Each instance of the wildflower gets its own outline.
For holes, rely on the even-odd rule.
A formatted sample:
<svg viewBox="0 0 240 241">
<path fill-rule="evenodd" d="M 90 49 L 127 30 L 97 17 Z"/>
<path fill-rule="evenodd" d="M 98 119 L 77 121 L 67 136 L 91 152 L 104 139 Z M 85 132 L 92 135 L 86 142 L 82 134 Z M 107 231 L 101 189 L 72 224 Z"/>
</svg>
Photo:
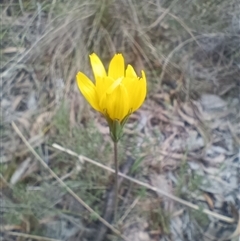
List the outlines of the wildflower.
<svg viewBox="0 0 240 241">
<path fill-rule="evenodd" d="M 132 66 L 128 65 L 125 71 L 124 57 L 120 54 L 115 54 L 110 62 L 108 72 L 104 68 L 103 64 L 97 55 L 94 53 L 90 55 L 90 60 L 95 80 L 95 85 L 83 72 L 78 72 L 76 78 L 79 89 L 83 95 L 92 107 L 104 115 L 108 122 L 110 128 L 110 132 L 114 141 L 118 141 L 120 137 L 123 126 L 126 122 L 130 114 L 137 110 L 142 104 L 146 96 L 146 79 L 144 71 L 141 71 L 142 77 L 138 77 Z"/>
</svg>

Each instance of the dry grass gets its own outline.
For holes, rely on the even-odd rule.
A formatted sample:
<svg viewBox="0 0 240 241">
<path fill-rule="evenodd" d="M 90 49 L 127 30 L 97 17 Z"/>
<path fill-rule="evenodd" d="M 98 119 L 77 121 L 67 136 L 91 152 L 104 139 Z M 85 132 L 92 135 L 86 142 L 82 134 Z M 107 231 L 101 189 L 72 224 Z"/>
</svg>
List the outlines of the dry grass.
<svg viewBox="0 0 240 241">
<path fill-rule="evenodd" d="M 240 33 L 239 20 L 240 5 L 237 0 L 225 1 L 156 0 L 150 1 L 83 0 L 57 1 L 10 0 L 1 2 L 1 90 L 1 178 L 2 224 L 4 240 L 14 240 L 17 235 L 24 240 L 39 239 L 43 236 L 58 240 L 91 240 L 99 230 L 98 216 L 94 212 L 103 216 L 106 198 L 113 183 L 111 174 L 89 163 L 79 164 L 74 157 L 56 151 L 51 144 L 55 142 L 80 154 L 101 162 L 105 166 L 112 166 L 112 145 L 105 122 L 98 114 L 93 112 L 78 92 L 75 82 L 75 75 L 80 70 L 92 77 L 88 56 L 92 52 L 97 53 L 106 64 L 115 52 L 123 52 L 127 63 L 132 63 L 138 72 L 142 69 L 146 70 L 148 82 L 148 97 L 142 109 L 132 116 L 126 127 L 125 134 L 120 146 L 121 165 L 127 162 L 126 154 L 136 160 L 129 172 L 136 180 L 153 185 L 157 189 L 173 194 L 214 213 L 234 218 L 234 224 L 225 223 L 223 237 L 237 236 L 233 229 L 237 227 L 238 211 L 236 180 L 240 180 L 236 173 L 239 167 L 238 147 L 240 143 L 239 108 L 240 47 L 239 42 Z M 119 211 L 124 219 L 116 228 L 131 240 L 170 240 L 175 238 L 195 240 L 201 237 L 209 241 L 202 230 L 207 230 L 214 236 L 220 235 L 210 229 L 213 220 L 199 212 L 195 213 L 164 197 L 125 180 L 122 185 Z M 77 195 L 85 202 L 81 205 L 42 168 L 11 126 L 13 120 L 18 128 L 47 166 Z M 117 240 L 117 236 L 108 233 L 103 240 Z M 219 189 L 220 194 L 216 195 L 209 185 Z M 85 204 L 93 209 L 90 213 L 83 208 Z M 226 181 L 230 172 L 234 181 Z M 220 202 L 222 195 L 224 202 Z"/>
</svg>

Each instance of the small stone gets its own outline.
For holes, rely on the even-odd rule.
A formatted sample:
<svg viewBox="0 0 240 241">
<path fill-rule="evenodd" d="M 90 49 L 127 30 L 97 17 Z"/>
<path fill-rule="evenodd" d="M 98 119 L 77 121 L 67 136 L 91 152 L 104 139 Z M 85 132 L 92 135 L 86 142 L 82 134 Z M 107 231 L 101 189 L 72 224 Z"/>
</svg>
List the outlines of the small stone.
<svg viewBox="0 0 240 241">
<path fill-rule="evenodd" d="M 138 237 L 139 239 L 137 240 L 142 241 L 149 241 L 150 239 L 149 235 L 145 232 L 141 231 L 140 233 L 139 231 Z"/>
</svg>

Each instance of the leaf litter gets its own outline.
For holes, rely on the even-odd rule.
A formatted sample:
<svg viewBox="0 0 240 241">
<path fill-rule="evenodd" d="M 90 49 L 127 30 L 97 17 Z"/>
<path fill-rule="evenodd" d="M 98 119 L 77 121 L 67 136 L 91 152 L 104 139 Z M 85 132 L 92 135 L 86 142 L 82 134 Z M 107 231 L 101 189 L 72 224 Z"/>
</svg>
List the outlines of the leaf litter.
<svg viewBox="0 0 240 241">
<path fill-rule="evenodd" d="M 234 81 L 228 85 L 224 80 L 234 79 L 237 74 L 237 67 L 233 63 L 232 72 L 228 56 L 229 46 L 233 49 L 235 38 L 230 39 L 227 35 L 220 38 L 213 44 L 216 36 L 209 35 L 206 39 L 208 43 L 205 49 L 210 56 L 213 52 L 223 52 L 218 59 L 211 58 L 210 67 L 204 67 L 203 55 L 198 55 L 199 49 L 194 54 L 199 56 L 193 61 L 186 61 L 191 67 L 182 64 L 184 69 L 193 79 L 190 94 L 197 92 L 198 98 L 182 99 L 184 84 L 177 86 L 177 90 L 169 85 L 169 79 L 180 79 L 178 71 L 170 66 L 177 66 L 171 60 L 163 79 L 163 88 L 153 88 L 142 109 L 131 117 L 125 131 L 126 141 L 130 147 L 123 147 L 123 151 L 140 152 L 144 159 L 139 163 L 141 172 L 135 173 L 136 177 L 173 194 L 177 193 L 180 197 L 200 206 L 229 217 L 234 217 L 236 221 L 232 224 L 195 212 L 167 199 L 134 187 L 128 187 L 128 182 L 123 185 L 121 194 L 127 209 L 135 198 L 138 191 L 140 197 L 139 201 L 127 217 L 121 231 L 132 240 L 200 240 L 223 240 L 232 239 L 239 235 L 239 181 L 240 166 L 239 145 L 240 134 L 239 97 L 229 98 L 228 94 L 239 86 Z M 2 70 L 1 107 L 4 129 L 1 148 L 1 164 L 5 164 L 1 171 L 2 176 L 10 186 L 4 186 L 1 195 L 4 205 L 4 228 L 8 230 L 27 231 L 23 227 L 28 222 L 27 232 L 33 232 L 38 225 L 31 221 L 32 216 L 37 219 L 45 236 L 63 240 L 75 240 L 76 236 L 89 241 L 97 227 L 97 223 L 89 219 L 88 215 L 79 204 L 75 202 L 48 177 L 10 127 L 10 122 L 15 121 L 31 144 L 48 162 L 51 167 L 57 169 L 60 177 L 78 190 L 77 176 L 90 169 L 84 163 L 75 174 L 72 169 L 77 168 L 75 161 L 64 155 L 57 165 L 56 161 L 59 154 L 48 146 L 48 139 L 56 135 L 56 130 L 52 128 L 54 116 L 61 107 L 61 101 L 65 98 L 69 103 L 69 117 L 70 129 L 74 132 L 76 127 L 85 128 L 90 119 L 94 119 L 94 126 L 103 136 L 102 151 L 109 148 L 110 142 L 108 131 L 103 119 L 86 107 L 73 82 L 79 66 L 85 68 L 88 52 L 84 41 L 78 40 L 83 33 L 89 36 L 88 44 L 98 46 L 92 40 L 96 38 L 97 30 L 81 28 L 97 13 L 91 10 L 91 3 L 85 7 L 80 6 L 80 12 L 73 18 L 82 18 L 81 23 L 75 19 L 66 19 L 55 29 L 45 23 L 49 20 L 45 12 L 22 15 L 13 23 L 13 17 L 5 16 L 3 23 L 10 21 L 13 25 L 12 33 L 14 41 L 4 45 L 2 53 L 5 61 Z M 50 205 L 44 204 L 49 208 L 50 212 L 40 210 L 43 204 L 27 203 L 30 214 L 23 214 L 24 218 L 19 225 L 9 217 L 11 213 L 5 204 L 7 200 L 16 205 L 16 210 L 26 203 L 21 198 L 21 193 L 13 195 L 10 187 L 14 188 L 26 183 L 29 193 L 43 191 L 45 200 L 51 200 Z M 153 48 L 151 58 L 146 54 L 142 44 L 137 37 L 133 36 L 142 53 L 129 44 L 129 39 L 111 38 L 102 33 L 111 43 L 113 53 L 116 47 L 122 44 L 124 52 L 129 52 L 128 60 L 141 67 L 157 66 L 166 60 L 157 56 L 158 52 Z M 163 34 L 171 36 L 169 29 L 154 24 L 154 35 Z M 90 203 L 94 206 L 104 201 L 104 193 Z M 98 155 L 94 158 L 105 159 L 107 164 L 111 163 L 111 157 Z M 170 235 L 166 231 L 162 217 L 169 221 L 168 228 Z M 44 191 L 46 181 L 54 190 Z M 150 203 L 146 210 L 149 215 L 141 212 L 146 203 Z M 157 76 L 149 72 L 149 79 L 153 80 Z M 103 185 L 111 183 L 110 176 L 108 181 L 101 180 Z M 222 51 L 224 41 L 231 44 L 226 44 L 226 52 Z M 5 240 L 14 240 L 11 236 L 5 235 Z M 138 22 L 136 15 L 131 27 Z M 103 51 L 106 59 L 110 54 Z M 15 47 L 15 42 L 24 44 Z M 120 18 L 121 10 L 115 14 Z M 159 17 L 159 12 L 155 11 L 155 17 Z M 98 18 L 94 18 L 94 23 L 98 23 Z M 142 42 L 149 41 L 147 36 Z M 81 57 L 70 60 L 76 55 Z M 188 55 L 189 48 L 183 54 Z M 169 8 L 162 17 L 169 13 Z M 237 54 L 232 61 L 237 61 Z M 145 7 L 151 9 L 147 2 Z M 87 14 L 86 8 L 92 11 Z M 198 92 L 201 88 L 207 91 Z M 14 9 L 9 5 L 9 11 Z M 135 12 L 137 6 L 132 6 Z M 214 66 L 214 60 L 219 62 Z M 128 27 L 124 23 L 122 28 Z M 120 29 L 115 25 L 113 29 Z M 42 195 L 36 196 L 39 200 Z M 115 10 L 121 8 L 117 5 Z M 48 30 L 52 35 L 47 35 Z M 142 33 L 147 30 L 141 29 Z M 85 138 L 81 145 L 86 142 Z M 53 2 L 51 8 L 55 7 Z M 9 214 L 7 219 L 5 214 Z"/>
</svg>

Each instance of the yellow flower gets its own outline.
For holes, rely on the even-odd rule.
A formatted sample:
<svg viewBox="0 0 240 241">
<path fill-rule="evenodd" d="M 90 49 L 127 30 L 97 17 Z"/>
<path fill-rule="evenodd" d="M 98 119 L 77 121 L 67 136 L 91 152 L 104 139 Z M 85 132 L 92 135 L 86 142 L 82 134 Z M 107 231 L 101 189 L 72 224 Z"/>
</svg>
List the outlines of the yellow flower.
<svg viewBox="0 0 240 241">
<path fill-rule="evenodd" d="M 137 110 L 142 104 L 146 96 L 146 79 L 144 71 L 142 71 L 142 77 L 138 77 L 132 66 L 128 65 L 125 71 L 124 57 L 120 54 L 116 54 L 110 62 L 108 72 L 107 73 L 101 61 L 97 55 L 94 53 L 90 55 L 90 59 L 95 79 L 95 84 L 84 74 L 82 72 L 78 72 L 76 79 L 80 91 L 93 108 L 103 114 L 108 122 L 111 136 L 114 142 L 117 142 L 121 137 L 123 127 L 127 120 L 130 114 Z"/>
<path fill-rule="evenodd" d="M 93 72 L 95 79 L 95 85 L 83 72 L 78 72 L 76 78 L 79 89 L 83 95 L 92 107 L 96 110 L 100 112 L 107 118 L 108 122 L 115 121 L 121 124 L 123 124 L 130 114 L 137 110 L 142 104 L 146 96 L 146 79 L 144 71 L 141 71 L 142 77 L 138 77 L 132 66 L 130 65 L 127 66 L 126 71 L 125 68 L 124 59 L 122 54 L 115 54 L 110 63 L 108 71 L 107 73 L 103 65 L 103 64 L 97 55 L 94 53 L 90 55 L 90 60 Z"/>
</svg>

